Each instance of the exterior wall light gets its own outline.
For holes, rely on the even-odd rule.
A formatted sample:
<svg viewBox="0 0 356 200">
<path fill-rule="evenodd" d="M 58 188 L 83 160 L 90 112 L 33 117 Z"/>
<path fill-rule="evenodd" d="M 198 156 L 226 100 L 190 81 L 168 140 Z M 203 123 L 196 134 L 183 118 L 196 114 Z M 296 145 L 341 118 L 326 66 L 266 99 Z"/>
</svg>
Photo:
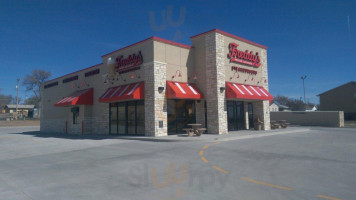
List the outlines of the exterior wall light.
<svg viewBox="0 0 356 200">
<path fill-rule="evenodd" d="M 159 87 L 158 88 L 158 92 L 161 93 L 162 93 L 164 89 L 165 88 L 161 86 Z"/>
<path fill-rule="evenodd" d="M 225 91 L 225 87 L 220 87 L 220 92 L 224 92 Z"/>
</svg>

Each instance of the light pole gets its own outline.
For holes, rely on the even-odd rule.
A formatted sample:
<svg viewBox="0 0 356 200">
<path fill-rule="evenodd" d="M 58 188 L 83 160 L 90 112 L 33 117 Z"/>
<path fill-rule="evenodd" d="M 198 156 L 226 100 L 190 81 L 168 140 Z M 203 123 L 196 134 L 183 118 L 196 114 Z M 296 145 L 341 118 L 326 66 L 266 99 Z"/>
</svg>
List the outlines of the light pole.
<svg viewBox="0 0 356 200">
<path fill-rule="evenodd" d="M 17 91 L 16 102 L 16 118 L 17 120 L 18 112 L 18 105 L 19 101 L 18 97 L 19 93 L 19 82 L 20 80 L 21 79 L 17 78 L 17 83 L 16 87 Z"/>
<path fill-rule="evenodd" d="M 305 90 L 305 79 L 308 77 L 305 75 L 300 78 L 303 80 L 303 84 L 304 96 L 304 103 L 306 103 L 306 99 Z"/>
</svg>

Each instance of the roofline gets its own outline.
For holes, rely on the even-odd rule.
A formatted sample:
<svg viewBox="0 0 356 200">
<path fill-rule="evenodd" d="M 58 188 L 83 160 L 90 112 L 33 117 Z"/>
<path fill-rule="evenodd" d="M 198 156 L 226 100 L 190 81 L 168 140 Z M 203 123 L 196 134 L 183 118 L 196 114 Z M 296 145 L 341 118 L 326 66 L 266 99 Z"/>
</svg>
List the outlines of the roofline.
<svg viewBox="0 0 356 200">
<path fill-rule="evenodd" d="M 351 81 L 349 82 L 339 86 L 326 91 L 326 92 L 321 93 L 315 96 L 319 96 L 322 95 L 331 91 L 339 88 L 349 84 L 351 83 L 354 84 L 356 83 L 356 81 Z"/>
<path fill-rule="evenodd" d="M 44 82 L 44 84 L 50 82 L 64 77 L 70 75 L 78 73 L 89 69 L 94 68 L 104 63 L 100 63 L 95 65 L 94 65 L 80 70 L 66 74 L 62 76 L 49 80 Z"/>
<path fill-rule="evenodd" d="M 160 42 L 168 44 L 179 47 L 189 49 L 193 48 L 191 46 L 180 43 L 179 43 L 172 41 L 161 38 L 155 36 L 151 36 L 153 37 L 150 37 L 141 41 L 135 43 L 124 47 L 101 56 L 102 58 L 104 57 L 112 54 L 126 49 L 140 44 L 151 40 Z"/>
<path fill-rule="evenodd" d="M 190 37 L 191 39 L 202 36 L 211 32 L 216 32 L 229 37 L 242 41 L 255 46 L 262 48 L 267 50 L 267 46 L 262 45 L 248 40 L 240 37 L 223 31 L 215 28 L 215 29 L 210 30 L 206 32 L 195 35 Z"/>
</svg>

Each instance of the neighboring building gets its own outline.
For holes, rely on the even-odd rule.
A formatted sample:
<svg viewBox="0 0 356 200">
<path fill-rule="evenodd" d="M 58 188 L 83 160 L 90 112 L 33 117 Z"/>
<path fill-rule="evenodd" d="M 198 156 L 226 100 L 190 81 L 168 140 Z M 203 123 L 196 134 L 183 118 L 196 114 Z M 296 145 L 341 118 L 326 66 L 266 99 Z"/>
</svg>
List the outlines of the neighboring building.
<svg viewBox="0 0 356 200">
<path fill-rule="evenodd" d="M 273 112 L 291 111 L 290 107 L 283 105 L 281 105 L 277 103 L 274 103 L 270 105 L 270 111 L 272 111 L 271 108 L 272 106 Z"/>
<path fill-rule="evenodd" d="M 20 103 L 17 107 L 17 112 L 19 117 L 32 117 L 33 115 L 33 113 L 34 105 L 20 105 Z M 15 114 L 16 112 L 16 104 L 7 104 L 9 105 L 5 105 L 2 112 L 4 114 Z"/>
<path fill-rule="evenodd" d="M 226 134 L 230 131 L 254 128 L 254 119 L 259 118 L 263 123 L 263 130 L 270 130 L 269 101 L 274 99 L 268 91 L 267 55 L 267 47 L 216 29 L 210 31 L 191 37 L 192 46 L 182 44 L 155 37 L 152 37 L 102 56 L 102 63 L 46 82 L 41 87 L 42 100 L 41 105 L 41 131 L 52 132 L 65 132 L 75 134 L 113 134 L 159 136 L 179 133 L 191 123 L 198 123 L 207 128 L 209 134 Z"/>
<path fill-rule="evenodd" d="M 322 111 L 344 111 L 344 116 L 345 120 L 356 120 L 356 84 L 355 80 L 345 84 L 325 92 L 318 95 L 316 95 L 320 97 L 320 108 L 318 108 Z"/>
<path fill-rule="evenodd" d="M 306 107 L 306 111 L 317 111 L 318 109 L 319 108 L 315 105 L 313 106 L 308 106 Z"/>
<path fill-rule="evenodd" d="M 276 103 L 272 103 L 270 106 L 270 112 L 278 112 L 279 111 L 279 107 Z"/>
</svg>

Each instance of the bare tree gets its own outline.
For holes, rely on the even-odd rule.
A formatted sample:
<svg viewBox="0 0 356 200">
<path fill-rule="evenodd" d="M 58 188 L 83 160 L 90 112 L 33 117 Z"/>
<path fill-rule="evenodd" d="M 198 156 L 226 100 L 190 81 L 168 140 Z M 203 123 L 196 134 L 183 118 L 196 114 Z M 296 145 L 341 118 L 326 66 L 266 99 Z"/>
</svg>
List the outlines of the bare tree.
<svg viewBox="0 0 356 200">
<path fill-rule="evenodd" d="M 31 91 L 35 94 L 33 95 L 39 100 L 37 101 L 41 101 L 40 88 L 41 84 L 45 82 L 51 75 L 51 73 L 44 70 L 38 69 L 39 70 L 34 69 L 30 74 L 27 74 L 23 80 L 22 84 L 25 86 L 26 86 L 26 91 Z"/>
</svg>

